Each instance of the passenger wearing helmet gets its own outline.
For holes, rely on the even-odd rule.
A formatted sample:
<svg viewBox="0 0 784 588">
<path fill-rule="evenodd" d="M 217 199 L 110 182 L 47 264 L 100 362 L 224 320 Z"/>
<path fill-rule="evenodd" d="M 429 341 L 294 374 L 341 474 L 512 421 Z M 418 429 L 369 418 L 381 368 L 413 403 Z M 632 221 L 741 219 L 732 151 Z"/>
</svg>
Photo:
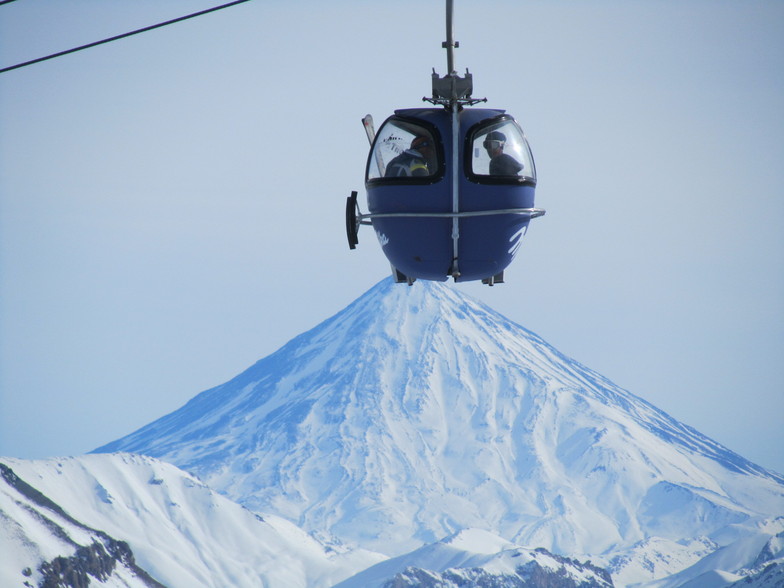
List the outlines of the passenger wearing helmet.
<svg viewBox="0 0 784 588">
<path fill-rule="evenodd" d="M 483 145 L 491 159 L 489 166 L 489 174 L 500 176 L 517 176 L 524 166 L 511 156 L 503 152 L 504 147 L 506 140 L 506 136 L 502 133 L 498 131 L 493 131 L 488 133 L 483 143 Z"/>
<path fill-rule="evenodd" d="M 386 168 L 385 177 L 397 177 L 428 176 L 434 173 L 435 157 L 435 152 L 432 139 L 426 136 L 419 135 L 413 139 L 410 148 L 405 151 L 390 161 Z"/>
</svg>

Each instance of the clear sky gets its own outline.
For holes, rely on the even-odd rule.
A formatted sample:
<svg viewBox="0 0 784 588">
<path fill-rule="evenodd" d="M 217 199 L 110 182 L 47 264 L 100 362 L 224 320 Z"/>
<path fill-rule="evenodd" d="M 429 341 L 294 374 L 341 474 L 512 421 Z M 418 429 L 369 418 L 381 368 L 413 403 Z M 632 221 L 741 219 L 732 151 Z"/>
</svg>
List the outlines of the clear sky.
<svg viewBox="0 0 784 588">
<path fill-rule="evenodd" d="M 363 229 L 358 250 L 348 251 L 342 210 L 350 189 L 362 190 L 367 144 L 360 118 L 371 112 L 379 123 L 396 108 L 417 107 L 430 91 L 430 68 L 445 73 L 443 0 L 393 2 L 256 0 L 217 13 L 0 75 L 0 454 L 29 458 L 83 453 L 134 430 L 238 373 L 342 308 L 388 274 L 388 266 L 371 231 Z M 474 73 L 475 96 L 488 96 L 488 106 L 508 109 L 528 133 L 539 171 L 537 203 L 549 213 L 533 223 L 503 286 L 459 286 L 586 365 L 762 466 L 784 473 L 784 2 L 770 0 L 456 1 L 457 68 Z M 0 7 L 0 66 L 7 66 L 214 6 L 205 0 L 137 0 L 133 2 L 18 0 Z"/>
</svg>

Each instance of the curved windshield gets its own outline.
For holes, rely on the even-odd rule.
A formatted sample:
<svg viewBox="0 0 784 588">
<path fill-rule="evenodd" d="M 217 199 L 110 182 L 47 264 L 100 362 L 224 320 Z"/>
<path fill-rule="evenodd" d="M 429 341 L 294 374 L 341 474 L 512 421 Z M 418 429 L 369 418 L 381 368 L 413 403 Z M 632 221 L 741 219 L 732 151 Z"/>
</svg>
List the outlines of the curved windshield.
<svg viewBox="0 0 784 588">
<path fill-rule="evenodd" d="M 382 127 L 377 134 L 368 163 L 367 172 L 367 180 L 382 178 L 431 178 L 439 172 L 439 151 L 434 131 L 412 122 L 391 117 Z"/>
<path fill-rule="evenodd" d="M 482 126 L 474 131 L 469 138 L 469 143 L 471 148 L 469 173 L 480 177 L 476 179 L 486 178 L 495 180 L 512 179 L 519 181 L 519 179 L 536 180 L 535 168 L 531 151 L 523 132 L 515 121 L 509 117 Z"/>
</svg>

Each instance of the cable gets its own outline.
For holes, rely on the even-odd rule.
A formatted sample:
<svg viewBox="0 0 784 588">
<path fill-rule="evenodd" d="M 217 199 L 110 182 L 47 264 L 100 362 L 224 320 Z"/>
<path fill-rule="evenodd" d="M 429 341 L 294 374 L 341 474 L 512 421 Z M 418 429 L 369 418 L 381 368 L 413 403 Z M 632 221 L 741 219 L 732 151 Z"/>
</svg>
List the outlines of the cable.
<svg viewBox="0 0 784 588">
<path fill-rule="evenodd" d="M 116 36 L 46 56 L 0 69 L 0 73 L 2 73 L 44 61 L 79 51 L 117 40 L 189 19 L 246 2 L 251 0 L 235 0 L 235 1 L 164 22 L 146 27 Z M 5 0 L 6 3 L 15 0 Z"/>
<path fill-rule="evenodd" d="M 17 0 L 3 0 L 1 1 L 0 2 L 0 6 L 16 1 Z"/>
</svg>

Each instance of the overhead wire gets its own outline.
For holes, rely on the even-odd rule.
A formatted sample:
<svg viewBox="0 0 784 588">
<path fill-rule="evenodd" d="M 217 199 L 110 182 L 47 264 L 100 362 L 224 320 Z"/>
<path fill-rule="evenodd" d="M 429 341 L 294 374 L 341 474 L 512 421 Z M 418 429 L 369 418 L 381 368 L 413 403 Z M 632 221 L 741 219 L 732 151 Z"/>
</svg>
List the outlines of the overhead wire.
<svg viewBox="0 0 784 588">
<path fill-rule="evenodd" d="M 243 3 L 251 0 L 236 0 L 231 2 L 194 13 L 125 33 L 70 49 L 3 68 L 0 68 L 0 73 L 3 73 L 59 57 L 72 53 L 104 44 L 145 32 L 197 17 Z M 9 2 L 16 0 L 4 0 L 0 5 Z"/>
</svg>

